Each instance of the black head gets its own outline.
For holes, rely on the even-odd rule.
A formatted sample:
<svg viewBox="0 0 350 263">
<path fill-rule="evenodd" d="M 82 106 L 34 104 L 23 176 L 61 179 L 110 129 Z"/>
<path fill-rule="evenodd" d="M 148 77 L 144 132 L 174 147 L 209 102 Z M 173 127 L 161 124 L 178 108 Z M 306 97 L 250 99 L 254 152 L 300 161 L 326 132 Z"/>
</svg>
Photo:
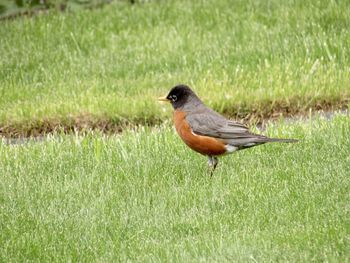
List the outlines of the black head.
<svg viewBox="0 0 350 263">
<path fill-rule="evenodd" d="M 187 86 L 185 85 L 181 84 L 172 88 L 169 93 L 166 97 L 166 99 L 170 101 L 170 102 L 174 108 L 175 109 L 182 107 L 189 99 L 194 98 L 198 99 L 198 98 L 194 92 Z"/>
</svg>

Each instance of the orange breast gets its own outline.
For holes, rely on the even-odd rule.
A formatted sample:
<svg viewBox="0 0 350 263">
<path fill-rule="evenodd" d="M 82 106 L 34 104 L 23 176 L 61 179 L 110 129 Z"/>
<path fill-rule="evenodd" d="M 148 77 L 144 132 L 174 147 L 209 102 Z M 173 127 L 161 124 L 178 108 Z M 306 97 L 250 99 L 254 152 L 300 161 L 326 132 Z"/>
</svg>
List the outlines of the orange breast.
<svg viewBox="0 0 350 263">
<path fill-rule="evenodd" d="M 214 138 L 206 136 L 197 135 L 193 133 L 191 128 L 189 124 L 185 118 L 185 113 L 181 111 L 176 110 L 173 117 L 175 125 L 177 132 L 181 138 L 191 149 L 204 155 L 220 155 L 226 153 L 226 149 L 224 143 Z"/>
</svg>

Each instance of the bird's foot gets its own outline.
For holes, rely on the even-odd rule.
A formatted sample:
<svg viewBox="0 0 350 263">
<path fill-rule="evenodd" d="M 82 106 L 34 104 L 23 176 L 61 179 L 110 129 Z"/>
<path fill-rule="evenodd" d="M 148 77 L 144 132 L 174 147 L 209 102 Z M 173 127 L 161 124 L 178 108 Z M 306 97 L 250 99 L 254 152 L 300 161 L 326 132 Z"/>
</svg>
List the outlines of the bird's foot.
<svg viewBox="0 0 350 263">
<path fill-rule="evenodd" d="M 213 173 L 216 168 L 217 167 L 218 161 L 217 157 L 213 156 L 208 156 L 208 163 L 210 175 L 212 178 Z"/>
</svg>

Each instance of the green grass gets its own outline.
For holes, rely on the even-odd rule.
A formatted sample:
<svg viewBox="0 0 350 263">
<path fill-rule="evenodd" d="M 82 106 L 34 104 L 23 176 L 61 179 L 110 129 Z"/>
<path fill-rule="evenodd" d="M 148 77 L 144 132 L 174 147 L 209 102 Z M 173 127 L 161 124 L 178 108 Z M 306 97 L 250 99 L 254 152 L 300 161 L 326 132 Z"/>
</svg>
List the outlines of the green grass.
<svg viewBox="0 0 350 263">
<path fill-rule="evenodd" d="M 25 16 L 31 16 L 43 13 L 50 9 L 54 9 L 57 11 L 73 11 L 78 10 L 84 8 L 97 8 L 111 1 L 107 0 L 86 0 L 82 1 L 76 0 L 47 0 L 43 1 L 37 0 L 0 0 L 0 20 L 13 19 Z"/>
<path fill-rule="evenodd" d="M 21 145 L 0 145 L 0 261 L 101 262 L 129 261 L 140 262 L 230 262 L 234 261 L 259 262 L 289 261 L 294 262 L 346 262 L 350 259 L 349 233 L 349 219 L 350 121 L 349 116 L 337 116 L 331 121 L 316 119 L 301 123 L 282 123 L 269 126 L 265 134 L 278 137 L 298 138 L 301 142 L 294 144 L 269 144 L 242 151 L 222 158 L 213 177 L 209 178 L 206 168 L 206 158 L 191 151 L 180 141 L 173 129 L 165 126 L 127 131 L 121 135 L 109 137 L 100 134 L 51 136 L 39 143 L 32 142 Z"/>
<path fill-rule="evenodd" d="M 326 105 L 335 105 L 350 98 L 349 52 L 350 48 L 350 6 L 348 1 L 276 1 L 210 1 L 152 1 L 148 3 L 131 5 L 126 2 L 118 2 L 97 10 L 84 10 L 64 14 L 53 12 L 47 15 L 0 22 L 0 126 L 19 131 L 26 131 L 42 125 L 42 119 L 55 124 L 69 125 L 77 119 L 88 119 L 87 123 L 102 121 L 118 124 L 122 122 L 141 123 L 152 123 L 167 118 L 168 112 L 163 110 L 154 99 L 165 94 L 176 83 L 190 84 L 210 106 L 229 115 L 246 115 L 250 112 L 263 113 L 283 108 L 291 112 Z"/>
<path fill-rule="evenodd" d="M 166 123 L 160 126 L 135 128 L 118 135 L 107 136 L 98 131 L 65 135 L 56 133 L 39 141 L 11 146 L 0 140 L 0 262 L 44 261 L 61 262 L 112 262 L 116 261 L 159 262 L 230 262 L 313 261 L 346 262 L 350 260 L 349 184 L 350 158 L 350 117 L 338 115 L 331 122 L 318 118 L 299 123 L 282 122 L 269 125 L 266 133 L 270 136 L 301 139 L 297 144 L 270 144 L 242 151 L 222 158 L 213 177 L 209 178 L 206 158 L 190 151 Z M 350 33 L 350 1 L 321 0 L 315 1 L 290 0 L 178 1 L 151 1 L 132 5 L 123 0 L 96 10 L 79 10 L 73 13 L 60 13 L 53 11 L 46 15 L 0 22 L 0 135 L 43 133 L 60 127 L 64 130 L 99 127 L 112 130 L 125 123 L 152 124 L 169 119 L 171 107 L 159 105 L 156 99 L 178 83 L 188 83 L 208 105 L 225 114 L 240 117 L 252 114 L 263 117 L 276 111 L 286 113 L 306 112 L 310 108 L 336 108 L 348 104 L 350 96 Z"/>
</svg>

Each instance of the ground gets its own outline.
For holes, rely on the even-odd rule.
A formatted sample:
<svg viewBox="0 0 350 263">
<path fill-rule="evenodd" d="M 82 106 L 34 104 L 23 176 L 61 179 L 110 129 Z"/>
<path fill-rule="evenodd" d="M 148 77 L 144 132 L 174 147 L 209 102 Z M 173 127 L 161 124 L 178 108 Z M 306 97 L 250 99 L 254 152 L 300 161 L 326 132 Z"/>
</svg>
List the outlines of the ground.
<svg viewBox="0 0 350 263">
<path fill-rule="evenodd" d="M 349 47 L 350 10 L 346 1 L 325 1 L 234 1 L 172 1 L 160 4 L 155 1 L 132 5 L 127 2 L 121 2 L 96 10 L 88 10 L 62 14 L 52 14 L 1 22 L 0 33 L 2 40 L 0 46 L 0 126 L 2 133 L 8 136 L 39 134 L 60 127 L 70 131 L 75 128 L 94 127 L 114 131 L 126 124 L 152 124 L 159 123 L 169 118 L 169 111 L 158 104 L 156 98 L 167 93 L 172 86 L 179 83 L 189 84 L 208 105 L 230 117 L 239 118 L 260 118 L 306 112 L 310 109 L 339 109 L 348 107 L 350 94 Z"/>
<path fill-rule="evenodd" d="M 81 10 L 71 13 L 50 12 L 41 15 L 0 22 L 0 132 L 3 137 L 0 142 L 0 261 L 61 261 L 210 262 L 328 261 L 345 263 L 350 259 L 349 224 L 350 116 L 346 113 L 334 113 L 330 119 L 315 113 L 316 109 L 332 110 L 348 108 L 350 92 L 349 49 L 350 8 L 347 1 L 178 1 L 164 2 L 150 1 L 133 5 L 124 0 L 95 10 Z M 193 152 L 183 144 L 172 127 L 170 106 L 160 104 L 155 100 L 177 83 L 188 83 L 209 106 L 231 118 L 249 120 L 254 131 L 273 137 L 300 139 L 298 143 L 288 144 L 272 143 L 237 152 L 222 158 L 213 176 L 209 176 L 206 157 Z M 252 124 L 265 119 L 264 130 L 258 130 Z M 40 135 L 37 139 L 11 140 L 23 136 Z M 297 114 L 305 117 L 290 120 L 284 117 Z"/>
<path fill-rule="evenodd" d="M 318 118 L 307 122 L 269 125 L 266 134 L 277 137 L 293 137 L 301 140 L 295 144 L 269 144 L 241 151 L 222 158 L 213 176 L 209 176 L 206 158 L 189 150 L 182 143 L 173 130 L 167 126 L 149 129 L 144 128 L 109 137 L 102 134 L 76 135 L 55 135 L 41 142 L 33 142 L 22 145 L 0 145 L 1 239 L 0 258 L 5 262 L 10 259 L 16 261 L 32 260 L 45 261 L 133 261 L 137 262 L 154 261 L 255 261 L 329 261 L 346 262 L 349 258 L 349 170 L 350 124 L 349 117 L 339 115 L 331 121 Z"/>
</svg>

